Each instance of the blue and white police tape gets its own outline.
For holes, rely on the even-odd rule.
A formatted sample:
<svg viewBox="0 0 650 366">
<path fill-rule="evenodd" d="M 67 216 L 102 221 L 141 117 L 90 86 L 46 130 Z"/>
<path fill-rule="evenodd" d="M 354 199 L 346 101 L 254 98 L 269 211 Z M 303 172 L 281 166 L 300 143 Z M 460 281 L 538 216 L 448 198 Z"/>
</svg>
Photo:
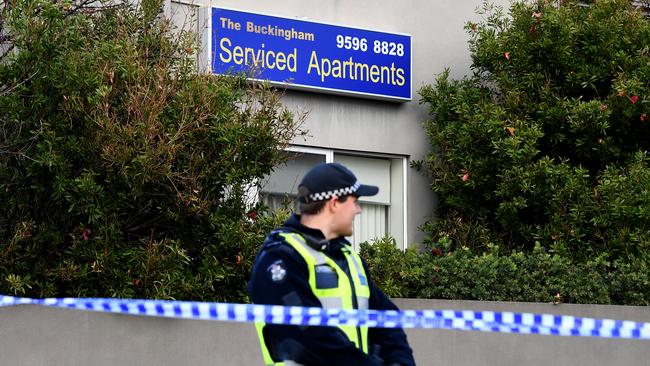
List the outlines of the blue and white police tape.
<svg viewBox="0 0 650 366">
<path fill-rule="evenodd" d="M 413 328 L 446 329 L 509 333 L 635 339 L 650 339 L 650 323 L 607 319 L 598 319 L 561 315 L 489 311 L 425 310 L 384 311 L 376 310 L 351 310 L 244 304 L 105 298 L 57 298 L 35 299 L 0 295 L 0 307 L 25 304 L 30 304 L 113 313 L 173 318 L 243 322 L 262 322 L 276 324 L 311 326 L 330 326 L 345 325 L 390 328 Z"/>
</svg>

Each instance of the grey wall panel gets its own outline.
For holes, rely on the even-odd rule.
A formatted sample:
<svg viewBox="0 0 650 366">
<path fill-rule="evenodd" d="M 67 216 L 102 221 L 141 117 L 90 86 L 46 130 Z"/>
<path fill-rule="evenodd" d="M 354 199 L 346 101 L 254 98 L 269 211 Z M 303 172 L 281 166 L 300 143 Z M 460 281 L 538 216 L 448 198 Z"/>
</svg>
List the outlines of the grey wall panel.
<svg viewBox="0 0 650 366">
<path fill-rule="evenodd" d="M 436 330 L 413 330 L 407 330 L 407 335 L 412 346 L 419 365 L 453 365 L 457 366 L 488 365 L 514 366 L 518 365 L 535 366 L 561 366 L 650 365 L 650 341 L 605 339 L 599 338 L 547 336 Z M 559 314 L 587 317 L 618 319 L 650 322 L 650 307 L 587 305 L 489 302 L 403 299 L 396 299 L 395 301 L 402 309 L 455 309 L 505 311 Z"/>
<path fill-rule="evenodd" d="M 95 365 L 102 366 L 122 365 L 126 366 L 153 365 L 165 366 L 182 365 L 261 365 L 261 356 L 254 327 L 248 324 L 187 320 L 181 320 L 94 313 L 75 310 L 46 308 L 34 306 L 0 308 L 0 365 L 67 366 Z M 445 365 L 464 366 L 487 365 L 510 366 L 569 366 L 650 365 L 650 341 L 523 335 L 437 330 L 406 330 L 418 365 Z M 564 305 L 459 301 L 398 299 L 396 303 L 403 309 L 465 309 L 551 313 L 593 317 L 650 321 L 650 307 L 577 305 Z"/>
<path fill-rule="evenodd" d="M 74 310 L 46 308 L 34 306 L 21 306 L 0 309 L 0 365 L 33 366 L 80 366 L 95 365 L 99 366 L 192 365 L 250 365 L 261 364 L 261 355 L 254 326 L 248 324 L 153 318 L 124 315 L 95 313 Z"/>
</svg>

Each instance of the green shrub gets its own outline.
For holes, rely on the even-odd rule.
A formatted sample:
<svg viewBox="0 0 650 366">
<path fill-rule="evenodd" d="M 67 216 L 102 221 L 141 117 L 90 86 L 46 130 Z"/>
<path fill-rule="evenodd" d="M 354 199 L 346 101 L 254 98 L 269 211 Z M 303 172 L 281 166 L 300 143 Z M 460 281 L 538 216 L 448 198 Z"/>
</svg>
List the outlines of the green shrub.
<svg viewBox="0 0 650 366">
<path fill-rule="evenodd" d="M 514 2 L 507 15 L 497 7 L 486 5 L 482 8 L 483 22 L 467 24 L 474 75 L 462 80 L 450 80 L 448 71 L 439 76 L 435 85 L 421 88 L 422 101 L 430 105 L 431 118 L 424 126 L 435 148 L 423 164 L 433 176 L 432 188 L 440 197 L 436 218 L 425 225 L 424 230 L 433 236 L 430 245 L 448 236 L 456 247 L 466 246 L 476 253 L 488 252 L 495 244 L 507 253 L 513 250 L 532 251 L 536 243 L 573 261 L 586 262 L 604 255 L 610 260 L 647 256 L 650 237 L 649 217 L 650 167 L 648 159 L 650 123 L 650 23 L 625 0 L 593 1 L 589 6 L 577 1 Z"/>
<path fill-rule="evenodd" d="M 534 1 L 513 3 L 508 14 L 487 2 L 480 11 L 483 21 L 467 24 L 474 75 L 460 80 L 450 80 L 448 70 L 438 76 L 435 84 L 421 89 L 422 102 L 429 104 L 431 118 L 423 125 L 434 146 L 426 161 L 414 163 L 431 174 L 433 190 L 440 196 L 436 216 L 422 228 L 432 236 L 425 244 L 426 253 L 402 252 L 387 247 L 388 239 L 362 247 L 378 283 L 392 296 L 456 299 L 650 305 L 648 269 L 650 234 L 650 142 L 647 138 L 650 128 L 650 23 L 625 0 L 604 1 Z"/>
<path fill-rule="evenodd" d="M 0 292 L 32 296 L 111 296 L 244 301 L 245 286 L 253 256 L 267 231 L 278 223 L 276 216 L 261 217 L 248 202 L 248 191 L 282 159 L 282 149 L 299 130 L 300 122 L 279 103 L 279 94 L 263 85 L 249 84 L 243 77 L 199 75 L 193 60 L 198 45 L 195 35 L 170 28 L 170 24 L 159 15 L 161 1 L 148 0 L 137 9 L 125 3 L 97 8 L 98 3 L 77 3 L 34 0 L 14 0 L 3 7 L 3 26 L 14 48 L 0 61 L 0 130 L 0 202 Z"/>
<path fill-rule="evenodd" d="M 608 282 L 610 289 L 610 297 L 613 303 L 631 305 L 641 305 L 646 306 L 650 305 L 650 266 L 647 261 L 635 258 L 625 261 L 619 260 L 613 263 L 613 270 L 608 277 Z"/>
<path fill-rule="evenodd" d="M 396 248 L 393 239 L 385 238 L 361 245 L 361 253 L 368 264 L 374 280 L 387 295 L 394 297 L 427 298 L 462 300 L 537 302 L 559 302 L 591 304 L 650 305 L 650 279 L 647 262 L 642 260 L 608 263 L 603 256 L 582 262 L 576 262 L 564 256 L 550 253 L 538 244 L 529 252 L 515 251 L 506 255 L 493 246 L 484 254 L 476 254 L 464 247 L 449 252 L 451 245 L 448 239 L 444 239 L 430 251 L 419 253 L 413 249 L 402 251 Z"/>
<path fill-rule="evenodd" d="M 371 244 L 367 242 L 361 243 L 360 252 L 371 270 L 373 280 L 380 285 L 380 288 L 388 295 L 394 297 L 412 298 L 417 296 L 428 286 L 427 279 L 428 267 L 430 264 L 425 257 L 421 256 L 415 248 L 410 248 L 405 251 L 398 249 L 395 241 L 391 236 L 374 240 Z"/>
</svg>

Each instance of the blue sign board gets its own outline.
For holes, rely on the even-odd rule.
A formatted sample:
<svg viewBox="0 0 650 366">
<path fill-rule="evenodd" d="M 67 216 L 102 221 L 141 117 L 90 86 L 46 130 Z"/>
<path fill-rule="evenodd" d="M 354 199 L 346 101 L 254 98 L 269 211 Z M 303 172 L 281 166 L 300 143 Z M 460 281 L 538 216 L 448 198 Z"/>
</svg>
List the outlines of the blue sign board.
<svg viewBox="0 0 650 366">
<path fill-rule="evenodd" d="M 411 100 L 411 35 L 390 33 L 245 12 L 212 7 L 211 58 L 212 72 L 220 74 L 238 72 L 254 72 L 254 79 L 265 80 L 291 88 L 317 90 L 327 92 L 401 101 Z"/>
</svg>

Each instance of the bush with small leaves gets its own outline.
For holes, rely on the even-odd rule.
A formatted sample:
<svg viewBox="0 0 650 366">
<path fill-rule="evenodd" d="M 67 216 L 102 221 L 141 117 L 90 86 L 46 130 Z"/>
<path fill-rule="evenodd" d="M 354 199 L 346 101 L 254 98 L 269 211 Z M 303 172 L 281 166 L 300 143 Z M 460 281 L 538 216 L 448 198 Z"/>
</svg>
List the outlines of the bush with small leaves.
<svg viewBox="0 0 650 366">
<path fill-rule="evenodd" d="M 602 256 L 578 262 L 556 253 L 551 253 L 538 244 L 529 252 L 515 251 L 507 254 L 493 245 L 484 253 L 474 253 L 466 247 L 453 248 L 449 238 L 444 238 L 429 251 L 419 252 L 413 249 L 402 251 L 396 248 L 393 238 L 385 238 L 361 245 L 361 254 L 367 263 L 376 283 L 388 296 L 399 297 L 491 301 L 507 301 L 530 302 L 633 305 L 644 306 L 650 305 L 650 275 L 647 260 L 620 260 L 610 263 Z"/>
<path fill-rule="evenodd" d="M 2 8 L 3 32 L 11 44 L 0 61 L 0 198 L 0 292 L 32 296 L 103 296 L 243 301 L 246 297 L 245 287 L 252 259 L 266 232 L 278 224 L 275 216 L 254 215 L 259 206 L 251 206 L 249 191 L 282 160 L 284 147 L 300 130 L 300 120 L 280 104 L 280 94 L 265 85 L 248 83 L 243 76 L 219 76 L 199 74 L 194 61 L 198 43 L 196 35 L 174 29 L 160 13 L 162 1 L 144 0 L 137 8 L 131 3 L 84 1 L 11 0 Z"/>
<path fill-rule="evenodd" d="M 422 102 L 429 105 L 431 118 L 425 124 L 426 133 L 430 136 L 434 149 L 421 166 L 431 173 L 433 189 L 440 197 L 436 217 L 423 227 L 431 236 L 430 247 L 443 238 L 450 238 L 455 248 L 467 247 L 474 253 L 486 253 L 495 245 L 507 253 L 513 250 L 532 252 L 536 243 L 568 260 L 586 263 L 602 256 L 609 261 L 632 258 L 647 261 L 650 247 L 650 163 L 648 155 L 650 148 L 650 44 L 650 22 L 626 0 L 601 1 L 537 1 L 513 3 L 508 14 L 500 8 L 486 3 L 480 12 L 482 22 L 467 24 L 474 75 L 462 80 L 450 80 L 448 72 L 441 73 L 435 84 L 421 89 Z"/>
</svg>

